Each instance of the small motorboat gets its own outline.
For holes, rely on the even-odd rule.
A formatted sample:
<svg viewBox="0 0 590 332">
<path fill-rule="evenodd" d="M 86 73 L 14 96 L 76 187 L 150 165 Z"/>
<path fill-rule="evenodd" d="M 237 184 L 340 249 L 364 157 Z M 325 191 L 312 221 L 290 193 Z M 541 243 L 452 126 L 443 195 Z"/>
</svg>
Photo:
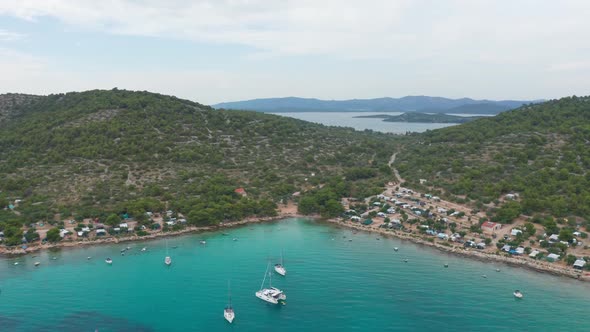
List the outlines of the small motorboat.
<svg viewBox="0 0 590 332">
<path fill-rule="evenodd" d="M 518 290 L 515 290 L 513 293 L 514 297 L 519 299 L 523 298 L 523 294 Z"/>
<path fill-rule="evenodd" d="M 499 272 L 500 272 L 500 269 L 497 269 L 494 271 Z"/>
<path fill-rule="evenodd" d="M 233 241 L 237 241 L 238 239 L 237 238 L 233 238 Z"/>
<path fill-rule="evenodd" d="M 406 263 L 408 262 L 408 259 L 406 259 L 402 260 Z"/>
<path fill-rule="evenodd" d="M 444 267 L 447 268 L 448 268 L 449 265 L 448 264 L 444 264 Z"/>
<path fill-rule="evenodd" d="M 38 261 L 34 263 L 34 266 L 39 266 L 40 265 L 40 261 L 39 263 Z"/>
<path fill-rule="evenodd" d="M 394 247 L 394 251 L 398 252 L 396 251 L 398 251 L 398 247 Z"/>
<path fill-rule="evenodd" d="M 141 249 L 141 252 L 145 252 L 147 249 L 148 248 L 144 247 Z"/>
<path fill-rule="evenodd" d="M 171 258 L 170 256 L 166 256 L 165 259 L 165 264 L 168 266 L 170 266 L 172 262 Z"/>
<path fill-rule="evenodd" d="M 107 264 L 112 265 L 112 261 L 113 262 L 111 258 L 106 258 L 105 261 Z"/>
<path fill-rule="evenodd" d="M 487 275 L 483 274 L 482 276 L 483 278 L 487 278 Z"/>
<path fill-rule="evenodd" d="M 226 233 L 222 233 L 223 236 L 227 236 L 230 234 Z"/>
<path fill-rule="evenodd" d="M 128 246 L 127 245 L 126 250 L 131 250 L 131 248 L 132 247 Z"/>
<path fill-rule="evenodd" d="M 18 262 L 14 262 L 14 265 L 18 265 L 20 263 Z"/>
<path fill-rule="evenodd" d="M 90 260 L 91 258 L 91 256 L 89 256 L 88 255 L 87 260 Z"/>
<path fill-rule="evenodd" d="M 206 243 L 206 241 L 205 240 L 201 240 L 200 243 L 201 244 L 205 245 Z"/>
<path fill-rule="evenodd" d="M 52 257 L 52 260 L 57 260 L 57 257 Z"/>
</svg>

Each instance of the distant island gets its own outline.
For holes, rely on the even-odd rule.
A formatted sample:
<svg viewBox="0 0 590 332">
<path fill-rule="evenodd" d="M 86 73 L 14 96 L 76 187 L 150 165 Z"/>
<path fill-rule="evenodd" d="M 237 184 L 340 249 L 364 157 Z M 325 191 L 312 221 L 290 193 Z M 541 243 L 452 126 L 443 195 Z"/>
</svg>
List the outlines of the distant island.
<svg viewBox="0 0 590 332">
<path fill-rule="evenodd" d="M 292 97 L 256 99 L 243 101 L 227 102 L 211 105 L 217 109 L 226 109 L 249 110 L 270 113 L 295 112 L 409 112 L 432 113 L 461 114 L 497 114 L 508 110 L 517 108 L 526 104 L 536 103 L 540 101 L 520 100 L 477 100 L 469 98 L 452 99 L 442 97 L 420 96 L 408 96 L 400 98 L 389 98 L 391 97 L 368 99 L 334 100 L 324 100 L 309 98 Z"/>
<path fill-rule="evenodd" d="M 398 115 L 391 115 L 383 114 L 373 115 L 359 116 L 355 116 L 355 118 L 381 118 L 385 122 L 401 122 L 424 123 L 464 123 L 472 121 L 477 119 L 484 118 L 484 116 L 460 116 L 445 114 L 434 114 L 422 113 L 411 112 Z"/>
</svg>

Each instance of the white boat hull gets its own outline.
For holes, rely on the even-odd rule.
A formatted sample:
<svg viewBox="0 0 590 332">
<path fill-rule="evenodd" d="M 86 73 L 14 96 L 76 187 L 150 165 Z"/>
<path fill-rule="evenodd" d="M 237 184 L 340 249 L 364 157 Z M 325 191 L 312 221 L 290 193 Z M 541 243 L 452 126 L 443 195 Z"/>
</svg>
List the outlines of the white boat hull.
<svg viewBox="0 0 590 332">
<path fill-rule="evenodd" d="M 287 272 L 285 268 L 281 265 L 275 265 L 274 270 L 279 274 L 283 276 L 285 276 Z"/>
<path fill-rule="evenodd" d="M 165 264 L 168 266 L 170 266 L 172 262 L 171 258 L 170 257 L 166 257 L 165 260 Z"/>
<path fill-rule="evenodd" d="M 235 314 L 232 309 L 232 311 L 224 310 L 224 318 L 230 323 L 232 323 L 235 317 Z"/>
<path fill-rule="evenodd" d="M 257 297 L 260 299 L 273 304 L 278 304 L 278 300 L 267 293 L 266 290 L 262 290 L 255 293 L 256 297 Z"/>
</svg>

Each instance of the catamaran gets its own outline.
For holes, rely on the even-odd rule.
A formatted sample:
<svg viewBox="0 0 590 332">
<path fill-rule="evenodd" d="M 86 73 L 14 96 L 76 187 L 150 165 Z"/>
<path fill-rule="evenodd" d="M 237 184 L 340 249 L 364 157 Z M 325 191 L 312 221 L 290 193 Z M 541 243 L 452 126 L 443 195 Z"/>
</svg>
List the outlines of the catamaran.
<svg viewBox="0 0 590 332">
<path fill-rule="evenodd" d="M 230 283 L 228 280 L 228 295 L 229 299 L 228 304 L 225 308 L 224 311 L 224 318 L 230 323 L 232 323 L 235 317 L 235 315 L 231 302 L 231 294 Z"/>
<path fill-rule="evenodd" d="M 167 266 L 170 266 L 172 262 L 170 255 L 169 257 L 168 248 L 168 242 L 166 239 L 166 256 L 164 261 Z"/>
<path fill-rule="evenodd" d="M 281 251 L 281 262 L 279 263 L 274 265 L 274 270 L 279 274 L 283 276 L 285 276 L 287 272 L 283 264 L 283 254 Z"/>
<path fill-rule="evenodd" d="M 269 262 L 262 282 L 260 290 L 255 293 L 256 297 L 257 297 L 267 302 L 274 304 L 285 304 L 286 296 L 281 290 L 272 286 L 272 273 L 269 272 L 270 262 Z M 269 277 L 269 288 L 264 288 L 263 289 L 267 274 Z"/>
</svg>

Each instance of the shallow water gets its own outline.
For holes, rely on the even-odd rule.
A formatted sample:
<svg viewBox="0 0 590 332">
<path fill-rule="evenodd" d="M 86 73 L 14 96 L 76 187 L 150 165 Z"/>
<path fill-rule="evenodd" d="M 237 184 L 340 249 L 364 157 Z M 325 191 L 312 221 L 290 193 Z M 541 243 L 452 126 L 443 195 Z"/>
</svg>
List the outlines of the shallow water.
<svg viewBox="0 0 590 332">
<path fill-rule="evenodd" d="M 0 260 L 0 331 L 155 331 L 213 331 L 224 330 L 249 331 L 421 331 L 426 330 L 449 331 L 464 330 L 493 331 L 589 331 L 590 327 L 587 315 L 590 309 L 590 285 L 574 280 L 561 278 L 495 263 L 487 263 L 454 256 L 400 240 L 362 232 L 353 235 L 351 230 L 304 219 L 290 219 L 279 222 L 264 223 L 231 229 L 226 237 L 219 232 L 187 235 L 167 240 L 173 262 L 171 267 L 165 267 L 166 239 L 37 253 L 38 257 L 27 256 Z M 278 262 L 282 249 L 288 274 L 284 277 L 273 275 L 273 284 L 287 293 L 287 306 L 272 306 L 256 298 L 253 293 L 259 289 L 268 262 Z M 227 301 L 227 280 L 231 278 L 233 303 L 236 314 L 235 324 L 229 325 L 223 318 L 223 309 Z M 517 301 L 512 295 L 513 289 L 520 289 L 526 297 Z M 125 256 L 120 256 L 120 250 L 129 244 L 132 248 Z M 113 265 L 109 266 L 103 261 L 107 257 L 113 257 Z M 145 246 L 149 249 L 144 254 L 138 250 Z M 42 262 L 38 268 L 32 264 L 36 261 Z M 206 246 L 198 243 L 205 238 Z"/>
</svg>

